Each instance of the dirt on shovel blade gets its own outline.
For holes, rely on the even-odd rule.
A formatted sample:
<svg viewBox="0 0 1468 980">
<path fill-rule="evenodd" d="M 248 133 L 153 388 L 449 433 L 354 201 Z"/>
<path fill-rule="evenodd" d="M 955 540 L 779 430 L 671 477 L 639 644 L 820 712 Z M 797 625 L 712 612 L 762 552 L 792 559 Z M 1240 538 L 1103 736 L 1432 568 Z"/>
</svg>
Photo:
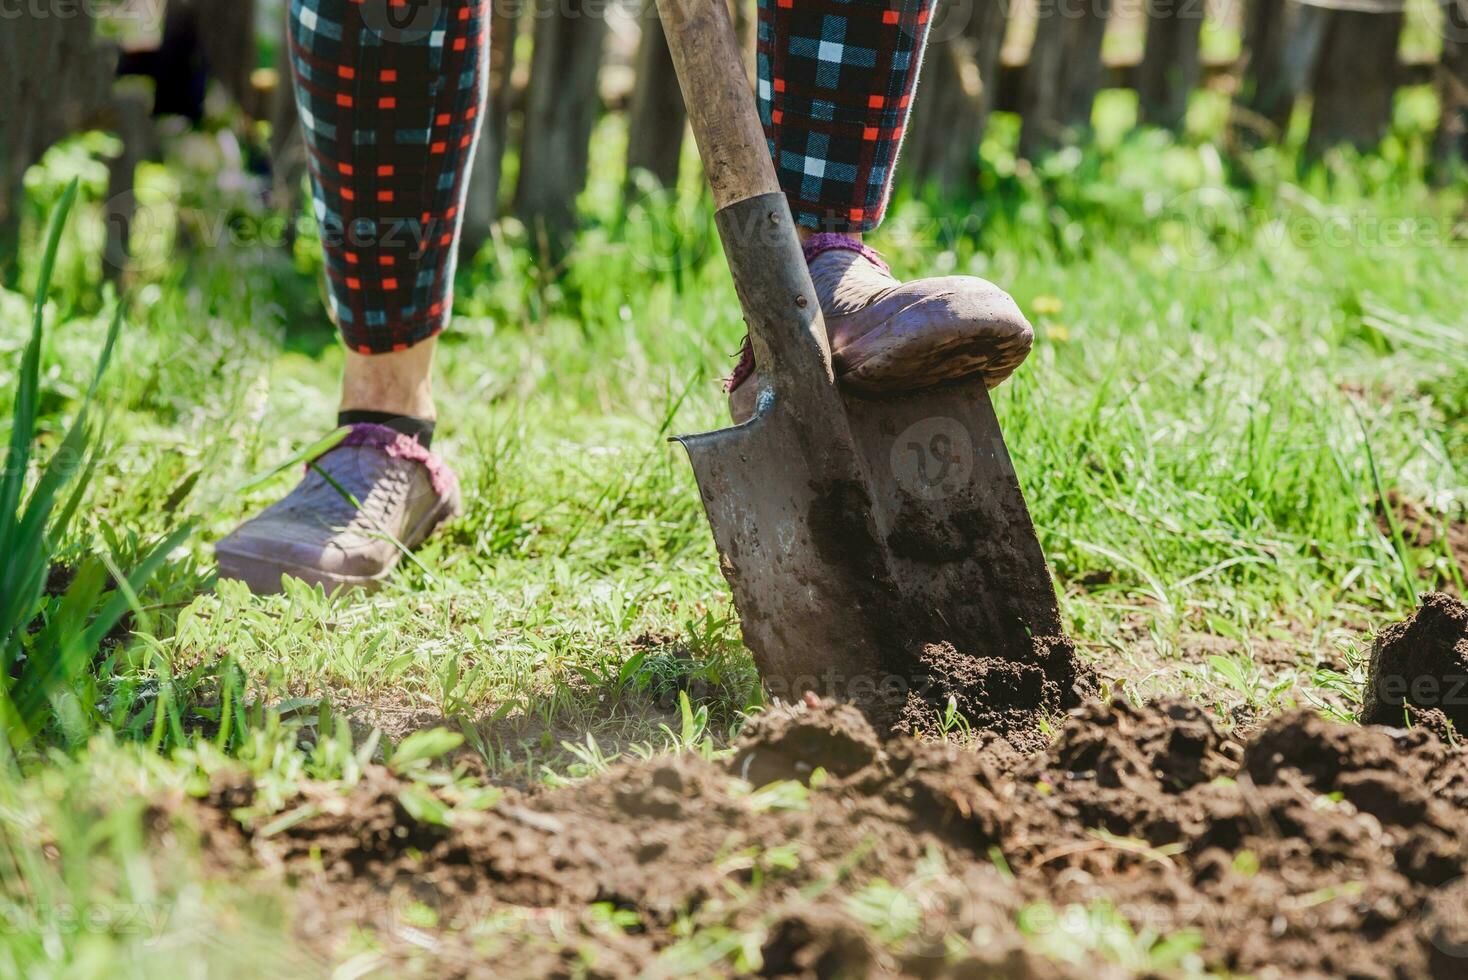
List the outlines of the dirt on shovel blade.
<svg viewBox="0 0 1468 980">
<path fill-rule="evenodd" d="M 1112 976 L 1200 969 L 1261 976 L 1458 977 L 1468 974 L 1468 753 L 1429 730 L 1355 726 L 1296 710 L 1270 719 L 1244 742 L 1226 737 L 1202 708 L 1180 700 L 1139 705 L 1089 701 L 1066 717 L 1054 739 L 1032 754 L 991 732 L 965 746 L 904 738 L 882 740 L 859 710 L 821 703 L 771 709 L 753 720 L 729 757 L 716 762 L 689 755 L 624 765 L 568 788 L 532 794 L 513 792 L 475 821 L 444 827 L 414 819 L 400 801 L 401 782 L 376 768 L 348 796 L 308 793 L 296 802 L 308 816 L 266 834 L 229 816 L 256 796 L 249 781 L 220 782 L 200 810 L 210 845 L 230 861 L 280 870 L 299 888 L 300 935 L 326 958 L 342 959 L 363 926 L 373 930 L 389 961 L 424 966 L 431 975 L 612 976 L 742 971 L 772 976 Z M 695 929 L 728 941 L 721 951 L 687 938 Z M 1044 703 L 1044 686 L 1015 682 L 1027 698 Z M 1008 676 L 983 683 L 1007 690 Z"/>
</svg>

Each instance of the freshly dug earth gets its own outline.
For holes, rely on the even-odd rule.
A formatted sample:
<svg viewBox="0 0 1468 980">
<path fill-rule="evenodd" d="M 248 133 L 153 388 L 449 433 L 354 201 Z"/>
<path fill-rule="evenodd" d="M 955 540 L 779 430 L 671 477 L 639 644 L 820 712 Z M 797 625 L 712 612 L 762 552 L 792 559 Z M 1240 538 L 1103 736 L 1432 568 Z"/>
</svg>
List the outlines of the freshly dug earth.
<svg viewBox="0 0 1468 980">
<path fill-rule="evenodd" d="M 360 927 L 374 930 L 391 970 L 418 965 L 433 975 L 548 976 L 748 971 L 770 975 L 1108 976 L 1175 969 L 1178 949 L 1195 948 L 1202 967 L 1264 976 L 1457 977 L 1468 967 L 1468 753 L 1429 731 L 1344 726 L 1300 710 L 1273 718 L 1242 744 L 1223 735 L 1200 707 L 1178 700 L 1145 706 L 1091 701 L 1072 713 L 1048 748 L 1026 755 L 1005 739 L 982 733 L 974 746 L 878 738 L 859 711 L 817 702 L 771 710 L 753 720 L 728 760 L 714 763 L 689 755 L 621 766 L 566 790 L 507 795 L 496 806 L 446 828 L 412 817 L 404 782 L 375 768 L 346 797 L 321 789 L 293 802 L 293 816 L 240 821 L 231 816 L 256 800 L 249 781 L 220 782 L 200 810 L 215 856 L 282 872 L 298 887 L 301 937 L 328 958 L 342 959 Z"/>
<path fill-rule="evenodd" d="M 1052 749 L 1003 776 L 986 755 L 934 743 L 897 742 L 882 750 L 859 715 L 837 708 L 790 708 L 739 745 L 732 769 L 801 781 L 829 762 L 823 783 L 780 803 L 769 793 L 751 795 L 720 766 L 688 757 L 619 768 L 571 790 L 508 799 L 465 827 L 443 828 L 413 819 L 400 801 L 401 783 L 377 769 L 349 795 L 304 798 L 315 814 L 270 837 L 252 836 L 232 821 L 218 820 L 216 843 L 289 871 L 301 888 L 301 936 L 335 954 L 357 925 L 376 928 L 395 953 L 412 960 L 428 945 L 434 973 L 556 976 L 583 964 L 608 977 L 646 968 L 674 939 L 680 913 L 750 933 L 761 950 L 764 972 L 830 976 L 879 970 L 928 975 L 999 971 L 1009 976 L 1056 975 L 1033 949 L 1061 939 L 1086 954 L 1102 908 L 1111 907 L 1139 933 L 1201 932 L 1203 958 L 1212 968 L 1260 975 L 1459 976 L 1468 960 L 1464 887 L 1468 758 L 1429 732 L 1354 728 L 1301 712 L 1280 717 L 1242 748 L 1224 739 L 1197 707 L 1176 701 L 1151 707 L 1091 704 L 1069 719 Z M 639 923 L 628 935 L 599 926 L 585 910 L 594 902 L 633 910 Z M 219 786 L 209 802 L 222 811 L 249 804 L 251 786 Z M 504 930 L 475 944 L 471 926 L 498 918 Z M 978 937 L 952 961 L 944 958 L 948 936 Z M 404 913 L 410 899 L 434 911 L 427 925 Z"/>
<path fill-rule="evenodd" d="M 1402 725 L 1406 720 L 1420 721 L 1440 729 L 1445 720 L 1459 733 L 1468 733 L 1468 604 L 1444 593 L 1425 594 L 1421 608 L 1408 620 L 1388 627 L 1380 633 L 1373 647 L 1361 716 L 1365 723 Z"/>
<path fill-rule="evenodd" d="M 968 655 L 945 643 L 927 645 L 918 656 L 915 680 L 892 730 L 894 734 L 938 731 L 950 705 L 976 728 L 1000 735 L 1025 752 L 1038 751 L 1046 745 L 1040 726 L 1044 718 L 1077 707 L 1097 690 L 1094 672 L 1079 660 L 1074 644 L 1068 637 L 1033 638 L 1029 659 L 1018 660 Z"/>
</svg>

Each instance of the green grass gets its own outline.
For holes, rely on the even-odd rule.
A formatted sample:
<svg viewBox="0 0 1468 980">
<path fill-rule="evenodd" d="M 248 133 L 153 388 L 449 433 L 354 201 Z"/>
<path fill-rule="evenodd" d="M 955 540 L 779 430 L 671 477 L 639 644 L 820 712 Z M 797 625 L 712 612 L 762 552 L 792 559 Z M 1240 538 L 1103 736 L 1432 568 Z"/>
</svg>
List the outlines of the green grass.
<svg viewBox="0 0 1468 980">
<path fill-rule="evenodd" d="M 553 785 L 594 773 L 614 759 L 675 750 L 716 751 L 762 697 L 718 570 L 689 469 L 666 436 L 723 424 L 719 377 L 731 367 L 742 325 L 694 172 L 674 198 L 621 209 L 618 125 L 599 131 L 584 234 L 561 268 L 543 269 L 513 220 L 460 275 L 456 325 L 440 346 L 441 448 L 463 477 L 466 511 L 378 596 L 332 599 L 303 588 L 265 600 L 213 579 L 209 543 L 291 486 L 296 468 L 250 486 L 331 429 L 341 355 L 319 309 L 312 235 L 294 250 L 217 247 L 172 252 L 171 232 L 135 243 L 149 256 L 124 299 L 99 285 L 96 137 L 58 147 L 28 181 L 34 212 L 43 213 L 78 176 L 84 200 L 56 260 L 36 389 L 38 458 L 53 454 L 82 403 L 114 315 L 125 324 L 99 394 L 111 421 L 59 560 L 144 553 L 186 520 L 199 526 L 139 594 L 132 635 L 90 679 L 106 727 L 81 749 L 53 729 L 16 758 L 26 778 L 0 780 L 0 889 L 18 911 L 85 905 L 171 912 L 144 933 L 117 924 L 89 932 L 44 914 L 0 935 L 0 971 L 10 975 L 149 974 L 200 955 L 227 974 L 265 936 L 289 969 L 288 925 L 271 885 L 204 877 L 187 827 L 169 825 L 161 845 L 138 836 L 151 801 L 198 791 L 212 771 L 239 763 L 269 782 L 280 801 L 304 778 L 351 782 L 361 760 L 347 721 L 382 726 L 387 739 L 443 724 L 466 739 L 460 756 L 495 783 Z M 1102 671 L 1144 697 L 1179 692 L 1220 708 L 1269 712 L 1312 702 L 1350 717 L 1371 629 L 1409 611 L 1419 588 L 1461 584 L 1450 556 L 1381 529 L 1375 500 L 1389 490 L 1460 521 L 1468 507 L 1468 361 L 1461 287 L 1468 279 L 1463 180 L 1434 191 L 1424 182 L 1426 119 L 1418 95 L 1403 98 L 1395 137 L 1370 158 L 1339 156 L 1304 171 L 1289 148 L 1229 161 L 1208 144 L 1126 131 L 1127 100 L 1109 93 L 1098 111 L 1098 149 L 1062 153 L 1035 167 L 1013 158 L 1014 120 L 1001 117 L 986 141 L 984 182 L 968 200 L 942 201 L 904 190 L 876 241 L 901 276 L 971 272 L 1008 287 L 1037 324 L 1037 352 L 995 403 L 1061 594 L 1067 624 Z M 155 198 L 250 227 L 263 216 L 249 196 L 212 179 L 209 139 L 192 136 L 140 176 Z M 1095 935 L 1063 958 L 1104 950 L 1131 966 L 1187 959 L 1187 939 L 1135 935 L 1113 912 L 1090 909 Z M 40 263 L 25 261 L 24 294 L 0 293 L 0 394 L 14 397 Z M 725 940 L 696 935 L 679 954 L 698 959 Z M 1194 128 L 1217 126 L 1215 107 L 1200 98 Z M 173 228 L 173 204 L 160 204 L 150 227 Z"/>
</svg>

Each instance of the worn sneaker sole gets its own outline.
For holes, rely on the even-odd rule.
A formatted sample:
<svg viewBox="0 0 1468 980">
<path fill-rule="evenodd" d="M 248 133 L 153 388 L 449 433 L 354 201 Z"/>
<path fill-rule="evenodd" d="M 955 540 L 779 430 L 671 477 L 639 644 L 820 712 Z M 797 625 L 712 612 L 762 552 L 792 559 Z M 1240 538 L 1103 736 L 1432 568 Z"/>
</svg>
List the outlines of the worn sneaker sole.
<svg viewBox="0 0 1468 980">
<path fill-rule="evenodd" d="M 393 560 L 381 571 L 371 576 L 350 576 L 284 562 L 279 559 L 215 546 L 220 578 L 241 581 L 256 595 L 279 594 L 282 590 L 282 576 L 289 576 L 311 585 L 321 585 L 329 592 L 338 587 L 359 588 L 369 591 L 376 589 L 394 572 L 403 554 L 395 550 Z M 438 505 L 423 516 L 401 541 L 408 550 L 418 548 L 442 523 L 459 514 L 460 501 L 456 494 L 440 501 Z"/>
</svg>

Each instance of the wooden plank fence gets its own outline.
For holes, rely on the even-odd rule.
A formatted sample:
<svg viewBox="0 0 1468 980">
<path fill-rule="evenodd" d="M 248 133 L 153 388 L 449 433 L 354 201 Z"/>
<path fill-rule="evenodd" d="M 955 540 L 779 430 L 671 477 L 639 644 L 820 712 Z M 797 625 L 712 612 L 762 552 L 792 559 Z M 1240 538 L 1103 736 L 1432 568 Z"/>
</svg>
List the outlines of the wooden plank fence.
<svg viewBox="0 0 1468 980">
<path fill-rule="evenodd" d="M 1444 173 L 1468 158 L 1468 0 L 1441 0 L 1437 28 L 1443 40 L 1440 60 L 1405 62 L 1399 54 L 1404 18 L 1402 0 L 1247 0 L 1239 25 L 1243 54 L 1227 61 L 1208 61 L 1200 53 L 1205 8 L 1196 0 L 1141 0 L 1143 43 L 1141 57 L 1103 58 L 1103 39 L 1117 15 L 1107 0 L 989 0 L 947 0 L 935 23 L 900 171 L 901 178 L 955 192 L 977 180 L 979 142 L 994 110 L 1021 114 L 1020 153 L 1033 158 L 1087 137 L 1097 92 L 1114 87 L 1137 90 L 1139 122 L 1179 131 L 1194 90 L 1211 87 L 1231 97 L 1233 135 L 1246 145 L 1276 140 L 1301 102 L 1312 105 L 1307 151 L 1317 155 L 1341 144 L 1369 150 L 1387 133 L 1395 92 L 1404 85 L 1435 85 L 1443 105 L 1434 156 Z M 552 251 L 562 246 L 576 223 L 574 200 L 586 183 L 591 132 L 601 111 L 624 111 L 628 120 L 628 194 L 647 180 L 666 186 L 676 183 L 684 150 L 686 116 L 652 0 L 495 0 L 489 105 L 466 216 L 466 247 L 476 250 L 506 206 Z M 115 163 L 114 189 L 130 187 L 130 168 L 154 151 L 139 117 L 148 115 L 136 87 L 107 86 L 114 55 L 94 40 L 86 19 L 22 16 L 0 34 L 0 97 L 10 109 L 0 119 L 0 271 L 14 251 L 21 174 L 53 141 L 78 128 L 100 126 L 122 130 L 130 148 Z M 250 34 L 258 0 L 170 0 L 161 50 L 127 53 L 121 70 L 157 78 L 154 112 L 190 112 L 195 76 L 206 69 L 247 113 L 274 121 L 279 196 L 284 207 L 298 203 L 303 161 L 286 71 L 265 79 L 252 70 Z M 752 52 L 753 0 L 730 0 Z M 514 187 L 505 187 L 502 162 L 509 146 L 518 146 L 520 167 Z M 1005 49 L 1006 37 L 1028 30 L 1032 39 L 1018 51 Z M 610 66 L 632 81 L 613 92 Z M 530 38 L 529 63 L 516 59 Z"/>
</svg>

